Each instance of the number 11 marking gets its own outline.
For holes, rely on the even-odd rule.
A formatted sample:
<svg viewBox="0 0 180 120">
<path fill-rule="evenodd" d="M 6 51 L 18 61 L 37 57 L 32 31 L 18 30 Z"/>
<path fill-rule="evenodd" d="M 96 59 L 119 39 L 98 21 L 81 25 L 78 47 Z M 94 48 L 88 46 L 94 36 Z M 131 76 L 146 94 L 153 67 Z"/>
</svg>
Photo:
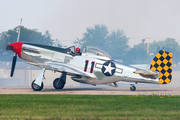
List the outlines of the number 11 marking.
<svg viewBox="0 0 180 120">
<path fill-rule="evenodd" d="M 95 62 L 93 60 L 91 63 L 90 73 L 93 73 Z M 87 71 L 89 60 L 87 60 L 85 61 L 84 72 L 88 72 Z"/>
</svg>

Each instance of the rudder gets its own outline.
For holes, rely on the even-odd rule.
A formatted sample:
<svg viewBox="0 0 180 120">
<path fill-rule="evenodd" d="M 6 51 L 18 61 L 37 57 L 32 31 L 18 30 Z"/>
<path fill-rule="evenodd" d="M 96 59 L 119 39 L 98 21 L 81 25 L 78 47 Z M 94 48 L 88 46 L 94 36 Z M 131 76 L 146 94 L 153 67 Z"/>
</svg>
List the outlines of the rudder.
<svg viewBox="0 0 180 120">
<path fill-rule="evenodd" d="M 171 82 L 172 76 L 172 60 L 173 54 L 164 50 L 160 50 L 151 62 L 151 64 L 150 69 L 156 71 L 160 72 L 159 82 L 157 83 L 162 84 L 167 84 Z"/>
</svg>

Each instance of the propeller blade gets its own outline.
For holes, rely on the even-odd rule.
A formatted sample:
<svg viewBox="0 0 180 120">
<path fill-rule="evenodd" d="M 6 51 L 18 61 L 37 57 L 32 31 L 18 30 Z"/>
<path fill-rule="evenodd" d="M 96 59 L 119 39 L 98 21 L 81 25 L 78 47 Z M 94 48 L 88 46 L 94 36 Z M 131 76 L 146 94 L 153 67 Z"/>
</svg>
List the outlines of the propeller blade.
<svg viewBox="0 0 180 120">
<path fill-rule="evenodd" d="M 21 19 L 19 29 L 18 33 L 17 42 L 19 42 L 20 32 L 21 28 L 22 18 Z"/>
<path fill-rule="evenodd" d="M 17 58 L 17 54 L 15 54 L 13 58 L 11 70 L 11 72 L 10 76 L 12 77 L 13 76 L 16 63 Z"/>
</svg>

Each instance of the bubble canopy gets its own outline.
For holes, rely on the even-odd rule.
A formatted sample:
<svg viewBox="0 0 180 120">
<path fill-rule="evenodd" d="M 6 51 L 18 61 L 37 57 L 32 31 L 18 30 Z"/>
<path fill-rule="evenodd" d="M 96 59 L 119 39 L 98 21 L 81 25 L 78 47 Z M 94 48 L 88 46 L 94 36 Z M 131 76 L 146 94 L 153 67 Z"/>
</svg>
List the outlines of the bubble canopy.
<svg viewBox="0 0 180 120">
<path fill-rule="evenodd" d="M 102 50 L 96 47 L 92 46 L 85 46 L 82 51 L 82 53 L 89 53 L 94 54 L 100 56 L 104 56 L 110 58 L 112 57 L 109 55 L 109 54 Z"/>
</svg>

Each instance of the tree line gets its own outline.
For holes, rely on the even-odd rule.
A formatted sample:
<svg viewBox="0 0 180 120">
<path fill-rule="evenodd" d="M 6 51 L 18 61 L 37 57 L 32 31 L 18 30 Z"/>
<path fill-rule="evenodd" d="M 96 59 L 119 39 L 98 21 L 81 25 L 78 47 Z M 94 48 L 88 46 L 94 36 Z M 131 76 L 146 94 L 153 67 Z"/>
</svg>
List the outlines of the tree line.
<svg viewBox="0 0 180 120">
<path fill-rule="evenodd" d="M 107 26 L 103 25 L 94 25 L 94 27 L 88 27 L 80 40 L 78 37 L 74 42 L 76 44 L 77 44 L 82 47 L 88 45 L 98 47 L 104 50 L 112 56 L 112 58 L 116 59 L 120 59 L 123 60 L 123 63 L 132 64 L 149 64 L 153 58 L 159 51 L 160 50 L 165 50 L 173 53 L 173 62 L 177 65 L 180 60 L 180 47 L 177 41 L 174 41 L 176 40 L 172 38 L 168 38 L 163 41 L 154 41 L 153 43 L 149 43 L 149 54 L 147 54 L 147 43 L 140 43 L 136 45 L 135 45 L 131 48 L 128 44 L 128 40 L 131 38 L 128 38 L 124 31 L 119 29 L 114 31 L 109 32 Z"/>
<path fill-rule="evenodd" d="M 140 43 L 131 47 L 128 44 L 129 39 L 123 30 L 118 29 L 113 31 L 108 31 L 108 27 L 104 25 L 95 25 L 92 27 L 87 27 L 86 31 L 82 34 L 82 38 L 76 38 L 73 43 L 77 45 L 82 48 L 85 46 L 94 46 L 99 48 L 105 51 L 111 55 L 113 59 L 118 59 L 123 60 L 123 63 L 130 64 L 149 64 L 153 58 L 157 53 L 160 50 L 165 50 L 173 53 L 173 62 L 177 65 L 180 60 L 180 47 L 178 43 L 175 39 L 171 38 L 168 38 L 163 41 L 154 41 L 151 43 L 149 43 L 149 54 L 147 54 L 147 43 Z M 58 39 L 53 39 L 51 38 L 51 34 L 47 31 L 43 34 L 35 29 L 31 30 L 26 28 L 22 26 L 21 30 L 20 41 L 23 42 L 30 42 L 55 46 L 60 47 L 62 46 Z M 18 27 L 15 28 L 1 33 L 0 34 L 0 61 L 4 60 L 9 61 L 11 61 L 10 55 L 14 55 L 11 52 L 5 50 L 6 45 L 7 45 L 13 42 L 16 42 L 18 31 Z"/>
</svg>

